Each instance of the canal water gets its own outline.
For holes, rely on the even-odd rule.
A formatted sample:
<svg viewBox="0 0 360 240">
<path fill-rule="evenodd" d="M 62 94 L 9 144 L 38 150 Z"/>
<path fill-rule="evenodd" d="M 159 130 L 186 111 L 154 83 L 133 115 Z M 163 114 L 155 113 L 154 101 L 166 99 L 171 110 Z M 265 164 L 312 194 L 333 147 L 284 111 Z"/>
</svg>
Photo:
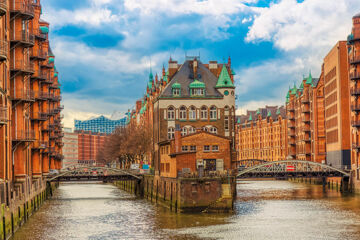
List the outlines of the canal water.
<svg viewBox="0 0 360 240">
<path fill-rule="evenodd" d="M 53 198 L 45 203 L 15 235 L 14 239 L 20 240 L 53 239 L 59 240 L 66 239 L 89 239 L 93 240 L 114 239 L 236 239 L 253 240 L 305 240 L 360 239 L 360 196 L 342 196 L 339 192 L 332 190 L 323 190 L 322 186 L 307 185 L 285 181 L 249 181 L 237 183 L 238 194 L 233 214 L 176 214 L 163 207 L 157 206 L 143 199 L 137 198 L 109 184 L 61 184 Z"/>
</svg>

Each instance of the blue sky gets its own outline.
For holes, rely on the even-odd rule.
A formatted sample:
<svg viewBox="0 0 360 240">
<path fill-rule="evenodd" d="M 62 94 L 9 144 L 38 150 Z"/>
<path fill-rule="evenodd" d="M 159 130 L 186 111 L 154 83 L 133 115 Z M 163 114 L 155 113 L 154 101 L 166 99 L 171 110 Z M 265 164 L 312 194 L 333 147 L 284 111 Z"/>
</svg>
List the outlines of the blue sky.
<svg viewBox="0 0 360 240">
<path fill-rule="evenodd" d="M 167 63 L 170 56 L 180 62 L 184 60 L 185 53 L 196 56 L 200 52 L 202 61 L 216 60 L 222 62 L 231 56 L 236 77 L 238 113 L 269 104 L 283 105 L 286 89 L 295 82 L 299 84 L 303 75 L 312 71 L 313 76 L 319 76 L 322 59 L 337 41 L 345 39 L 351 28 L 351 17 L 360 11 L 360 0 L 278 0 L 274 1 L 258 0 L 63 0 L 42 0 L 43 19 L 50 23 L 50 31 L 51 46 L 56 56 L 56 63 L 62 85 L 65 120 L 65 126 L 72 127 L 74 118 L 84 119 L 101 114 L 110 115 L 115 111 L 123 113 L 134 106 L 135 101 L 143 95 L 151 61 L 153 72 L 161 73 L 162 66 Z"/>
</svg>

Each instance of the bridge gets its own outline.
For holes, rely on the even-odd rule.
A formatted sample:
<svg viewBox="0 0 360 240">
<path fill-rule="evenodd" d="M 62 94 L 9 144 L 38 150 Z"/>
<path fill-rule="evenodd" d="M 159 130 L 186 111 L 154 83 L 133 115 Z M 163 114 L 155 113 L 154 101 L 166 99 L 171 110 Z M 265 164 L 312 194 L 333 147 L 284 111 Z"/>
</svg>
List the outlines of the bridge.
<svg viewBox="0 0 360 240">
<path fill-rule="evenodd" d="M 236 162 L 238 166 L 239 167 L 243 169 L 244 168 L 246 168 L 250 167 L 264 163 L 268 162 L 266 160 L 258 159 L 247 159 L 245 160 L 241 160 Z"/>
<path fill-rule="evenodd" d="M 280 161 L 266 162 L 246 168 L 240 169 L 236 177 L 239 178 L 278 178 L 301 177 L 342 177 L 347 180 L 350 176 L 350 173 L 346 171 L 327 165 L 309 161 L 299 160 L 282 160 Z"/>
<path fill-rule="evenodd" d="M 98 181 L 109 182 L 121 180 L 138 180 L 138 181 L 142 179 L 140 174 L 132 172 L 128 170 L 106 167 L 96 167 L 82 166 L 77 168 L 62 172 L 56 175 L 50 176 L 47 181 L 50 182 L 69 182 Z"/>
</svg>

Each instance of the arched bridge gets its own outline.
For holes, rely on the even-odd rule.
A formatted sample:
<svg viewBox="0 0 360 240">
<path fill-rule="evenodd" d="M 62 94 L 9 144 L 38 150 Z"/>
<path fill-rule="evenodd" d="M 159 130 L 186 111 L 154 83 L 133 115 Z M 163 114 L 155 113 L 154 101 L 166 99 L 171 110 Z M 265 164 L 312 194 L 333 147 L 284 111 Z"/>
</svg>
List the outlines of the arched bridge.
<svg viewBox="0 0 360 240">
<path fill-rule="evenodd" d="M 94 167 L 82 166 L 84 167 L 79 167 L 71 170 L 65 171 L 53 176 L 49 177 L 47 181 L 50 182 L 64 182 L 85 181 L 103 181 L 108 182 L 120 180 L 141 180 L 141 175 L 130 171 L 121 169 L 105 167 Z"/>
<path fill-rule="evenodd" d="M 237 163 L 238 167 L 242 168 L 246 168 L 250 167 L 264 163 L 268 162 L 266 160 L 258 159 L 245 159 L 247 160 L 243 160 L 237 161 Z"/>
<path fill-rule="evenodd" d="M 240 169 L 237 175 L 237 178 L 276 178 L 299 177 L 349 177 L 349 172 L 339 169 L 333 167 L 328 165 L 322 164 L 315 162 L 306 161 L 302 160 L 282 160 L 280 161 L 267 162 L 243 169 Z"/>
</svg>

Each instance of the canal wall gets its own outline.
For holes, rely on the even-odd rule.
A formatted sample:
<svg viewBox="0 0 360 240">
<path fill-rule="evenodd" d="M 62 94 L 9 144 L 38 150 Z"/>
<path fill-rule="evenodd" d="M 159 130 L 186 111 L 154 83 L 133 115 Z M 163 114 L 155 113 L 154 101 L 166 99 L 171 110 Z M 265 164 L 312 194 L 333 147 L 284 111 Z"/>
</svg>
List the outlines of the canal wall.
<svg viewBox="0 0 360 240">
<path fill-rule="evenodd" d="M 42 179 L 37 179 L 30 182 L 30 179 L 26 179 L 24 182 L 12 184 L 9 182 L 0 182 L 1 215 L 0 224 L 0 240 L 9 239 L 22 225 L 26 223 L 33 213 L 37 211 L 42 205 L 47 198 L 51 195 L 58 185 L 54 183 L 48 184 Z"/>
<path fill-rule="evenodd" d="M 234 197 L 236 196 L 236 183 L 235 178 L 229 177 L 215 177 L 193 178 L 169 178 L 151 175 L 145 175 L 141 181 L 118 181 L 114 184 L 121 189 L 145 198 L 150 201 L 166 207 L 175 212 L 230 212 L 233 208 Z"/>
</svg>

